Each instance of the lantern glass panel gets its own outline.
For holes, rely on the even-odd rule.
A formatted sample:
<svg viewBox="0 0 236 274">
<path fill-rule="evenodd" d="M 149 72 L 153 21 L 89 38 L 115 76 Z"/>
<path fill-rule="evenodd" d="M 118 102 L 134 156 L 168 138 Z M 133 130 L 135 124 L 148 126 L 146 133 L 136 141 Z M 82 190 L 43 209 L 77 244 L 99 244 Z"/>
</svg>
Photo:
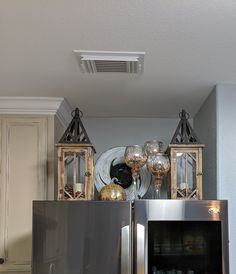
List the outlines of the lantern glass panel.
<svg viewBox="0 0 236 274">
<path fill-rule="evenodd" d="M 184 196 L 188 196 L 197 188 L 196 173 L 196 160 L 197 156 L 195 152 L 182 152 L 178 151 L 180 152 L 176 152 L 177 176 L 177 188 L 180 192 L 178 194 L 179 197 Z"/>
<path fill-rule="evenodd" d="M 85 164 L 85 153 L 83 152 L 74 152 L 69 151 L 64 153 L 64 188 L 66 197 L 69 196 L 69 198 L 83 198 L 84 194 L 84 186 Z M 71 197 L 65 192 L 68 192 L 68 190 Z"/>
</svg>

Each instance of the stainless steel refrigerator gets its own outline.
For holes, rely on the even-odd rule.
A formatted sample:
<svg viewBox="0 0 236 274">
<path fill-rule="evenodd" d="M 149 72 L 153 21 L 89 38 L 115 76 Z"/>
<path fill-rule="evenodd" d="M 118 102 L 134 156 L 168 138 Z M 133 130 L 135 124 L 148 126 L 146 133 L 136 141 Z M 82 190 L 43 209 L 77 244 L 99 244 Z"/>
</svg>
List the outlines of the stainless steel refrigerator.
<svg viewBox="0 0 236 274">
<path fill-rule="evenodd" d="M 119 202 L 85 201 L 33 201 L 33 251 L 32 274 L 172 274 L 229 274 L 228 261 L 228 234 L 227 201 L 142 200 L 133 202 L 127 201 Z"/>
</svg>

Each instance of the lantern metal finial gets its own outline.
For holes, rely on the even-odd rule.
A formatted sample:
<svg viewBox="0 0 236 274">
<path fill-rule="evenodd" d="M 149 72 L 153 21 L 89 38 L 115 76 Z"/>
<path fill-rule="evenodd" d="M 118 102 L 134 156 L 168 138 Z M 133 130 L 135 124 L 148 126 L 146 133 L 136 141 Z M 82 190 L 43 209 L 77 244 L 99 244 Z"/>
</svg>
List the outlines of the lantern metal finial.
<svg viewBox="0 0 236 274">
<path fill-rule="evenodd" d="M 180 119 L 181 119 L 178 125 L 173 137 L 171 141 L 171 144 L 200 144 L 200 142 L 195 133 L 193 129 L 189 123 L 188 120 L 190 117 L 189 113 L 188 113 L 183 109 L 179 114 Z"/>
<path fill-rule="evenodd" d="M 74 110 L 73 110 L 71 114 L 73 118 L 68 127 L 64 133 L 62 137 L 59 142 L 61 144 L 91 144 L 90 140 L 86 131 L 81 120 L 81 119 L 83 116 L 83 112 L 77 108 Z M 94 152 L 95 152 L 94 146 L 93 148 Z"/>
</svg>

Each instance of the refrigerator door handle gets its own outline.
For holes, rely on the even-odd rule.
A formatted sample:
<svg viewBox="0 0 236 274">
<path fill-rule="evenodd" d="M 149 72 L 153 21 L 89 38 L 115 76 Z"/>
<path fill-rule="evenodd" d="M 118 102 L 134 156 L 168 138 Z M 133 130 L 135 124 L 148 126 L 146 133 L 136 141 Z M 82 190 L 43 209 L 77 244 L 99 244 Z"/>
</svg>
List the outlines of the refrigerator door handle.
<svg viewBox="0 0 236 274">
<path fill-rule="evenodd" d="M 54 272 L 54 270 L 55 266 L 52 262 L 49 267 L 49 271 L 48 274 L 53 274 Z"/>
<path fill-rule="evenodd" d="M 136 248 L 137 248 L 136 252 L 137 256 L 136 260 L 137 264 L 136 266 L 137 274 L 142 274 L 146 273 L 145 270 L 145 228 L 143 225 L 139 224 L 137 224 L 137 241 Z"/>
<path fill-rule="evenodd" d="M 131 243 L 130 230 L 130 226 L 128 225 L 121 228 L 121 274 L 131 274 Z"/>
</svg>

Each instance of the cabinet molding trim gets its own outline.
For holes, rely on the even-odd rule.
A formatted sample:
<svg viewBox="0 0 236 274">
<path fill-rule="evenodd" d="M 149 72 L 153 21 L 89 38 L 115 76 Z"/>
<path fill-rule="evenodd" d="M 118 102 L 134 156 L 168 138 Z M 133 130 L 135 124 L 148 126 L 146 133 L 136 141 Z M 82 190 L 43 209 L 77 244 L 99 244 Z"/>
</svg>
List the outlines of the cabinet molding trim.
<svg viewBox="0 0 236 274">
<path fill-rule="evenodd" d="M 0 114 L 29 114 L 52 115 L 56 115 L 64 127 L 67 127 L 71 119 L 71 113 L 72 109 L 66 99 L 62 97 L 6 97 L 2 96 L 0 99 Z"/>
</svg>

